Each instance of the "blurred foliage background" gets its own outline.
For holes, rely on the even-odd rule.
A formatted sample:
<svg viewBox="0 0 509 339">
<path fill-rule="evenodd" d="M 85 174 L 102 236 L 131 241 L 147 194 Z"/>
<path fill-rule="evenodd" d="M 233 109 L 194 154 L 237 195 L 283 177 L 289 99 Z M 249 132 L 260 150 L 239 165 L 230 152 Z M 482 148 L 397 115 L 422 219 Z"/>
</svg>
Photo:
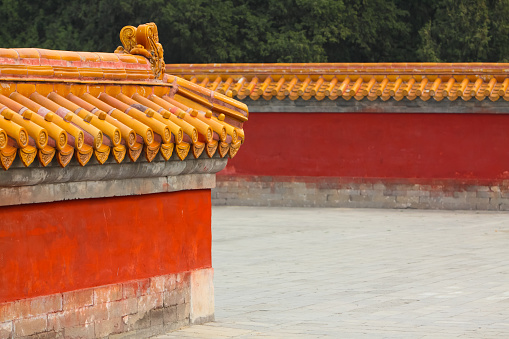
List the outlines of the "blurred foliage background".
<svg viewBox="0 0 509 339">
<path fill-rule="evenodd" d="M 0 47 L 33 47 L 82 51 L 96 51 L 113 52 L 120 43 L 118 33 L 123 26 L 154 22 L 158 25 L 160 41 L 165 49 L 165 63 L 314 62 L 411 62 L 418 61 L 441 62 L 509 62 L 509 0 L 241 0 L 44 0 L 34 1 L 0 0 L 0 18 L 3 23 L 0 32 Z"/>
</svg>

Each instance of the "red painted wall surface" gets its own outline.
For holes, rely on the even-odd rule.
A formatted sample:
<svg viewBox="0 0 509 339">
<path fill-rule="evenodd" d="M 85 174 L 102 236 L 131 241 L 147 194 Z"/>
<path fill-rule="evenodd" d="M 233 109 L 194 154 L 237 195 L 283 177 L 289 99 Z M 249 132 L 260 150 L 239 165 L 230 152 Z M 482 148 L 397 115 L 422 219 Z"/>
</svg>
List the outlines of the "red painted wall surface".
<svg viewBox="0 0 509 339">
<path fill-rule="evenodd" d="M 185 191 L 137 196 L 81 200 L 7 207 L 0 207 L 0 302 L 97 286 L 202 268 L 211 267 L 211 213 L 210 190 Z"/>
<path fill-rule="evenodd" d="M 316 113 L 251 113 L 249 121 L 245 125 L 246 141 L 237 156 L 229 162 L 227 167 L 219 175 L 294 176 L 311 176 L 377 178 L 489 179 L 509 179 L 509 115 L 481 114 L 418 114 L 354 113 L 350 114 Z"/>
</svg>

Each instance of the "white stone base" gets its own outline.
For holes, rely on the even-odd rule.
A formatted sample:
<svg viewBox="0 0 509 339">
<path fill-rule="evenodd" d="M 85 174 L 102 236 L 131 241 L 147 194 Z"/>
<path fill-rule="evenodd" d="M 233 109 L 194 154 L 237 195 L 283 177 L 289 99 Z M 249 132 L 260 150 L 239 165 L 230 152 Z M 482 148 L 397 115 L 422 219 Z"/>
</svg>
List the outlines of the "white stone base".
<svg viewBox="0 0 509 339">
<path fill-rule="evenodd" d="M 204 269 L 193 271 L 191 274 L 191 299 L 190 320 L 191 324 L 202 324 L 207 322 L 214 321 L 214 297 L 213 274 L 213 268 Z"/>
</svg>

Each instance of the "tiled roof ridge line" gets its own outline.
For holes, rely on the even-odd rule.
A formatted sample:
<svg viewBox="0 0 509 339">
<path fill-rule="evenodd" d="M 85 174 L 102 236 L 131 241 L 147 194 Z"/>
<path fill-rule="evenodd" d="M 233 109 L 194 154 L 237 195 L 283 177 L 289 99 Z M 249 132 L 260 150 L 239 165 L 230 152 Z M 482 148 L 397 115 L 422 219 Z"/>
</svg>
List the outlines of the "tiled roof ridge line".
<svg viewBox="0 0 509 339">
<path fill-rule="evenodd" d="M 28 83 L 39 83 L 41 82 L 59 84 L 66 84 L 66 83 L 87 85 L 94 84 L 109 85 L 107 84 L 116 85 L 140 85 L 149 87 L 153 86 L 166 87 L 171 87 L 174 85 L 172 83 L 157 81 L 159 82 L 151 82 L 131 80 L 89 80 L 81 79 L 65 78 L 43 77 L 25 78 L 27 77 L 3 77 L 0 73 L 0 81 L 4 81 Z"/>
<path fill-rule="evenodd" d="M 361 100 L 365 98 L 372 101 L 378 98 L 385 101 L 391 98 L 399 101 L 405 98 L 412 100 L 419 98 L 425 102 L 431 98 L 438 102 L 446 98 L 453 101 L 460 97 L 466 101 L 475 97 L 479 102 L 488 98 L 493 101 L 502 98 L 509 102 L 509 63 L 386 63 L 352 64 L 213 64 L 167 65 L 166 71 L 181 77 L 198 86 L 237 99 L 242 100 L 248 97 L 256 101 L 261 97 L 268 101 L 275 97 L 280 100 L 287 98 L 294 100 L 301 98 L 305 100 L 312 98 L 319 100 L 326 98 L 333 100 L 341 99 L 348 100 L 352 99 Z"/>
<path fill-rule="evenodd" d="M 24 79 L 31 78 L 83 79 L 88 80 L 106 79 L 111 80 L 142 80 L 146 82 L 153 83 L 164 81 L 164 78 L 156 79 L 152 72 L 150 62 L 144 56 L 113 53 L 91 52 L 77 52 L 31 48 L 9 49 L 0 48 L 0 78 L 12 78 L 23 77 Z"/>
<path fill-rule="evenodd" d="M 343 63 L 221 63 L 187 64 L 166 64 L 167 68 L 182 67 L 186 67 L 190 66 L 194 68 L 258 68 L 262 69 L 281 68 L 339 68 L 356 66 L 364 68 L 371 67 L 385 68 L 390 67 L 427 67 L 449 67 L 453 66 L 460 67 L 473 66 L 504 67 L 509 67 L 509 63 L 471 62 L 456 62 L 452 63 L 446 62 L 394 62 L 364 63 L 360 62 L 352 63 L 347 62 Z"/>
</svg>

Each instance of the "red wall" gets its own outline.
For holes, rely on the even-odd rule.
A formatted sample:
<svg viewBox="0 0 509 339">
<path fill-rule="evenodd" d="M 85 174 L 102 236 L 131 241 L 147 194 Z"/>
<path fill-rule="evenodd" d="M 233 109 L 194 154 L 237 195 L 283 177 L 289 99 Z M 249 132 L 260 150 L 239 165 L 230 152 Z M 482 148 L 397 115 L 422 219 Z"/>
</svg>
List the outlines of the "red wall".
<svg viewBox="0 0 509 339">
<path fill-rule="evenodd" d="M 85 288 L 202 268 L 211 267 L 211 215 L 210 190 L 187 191 L 136 196 L 81 200 L 7 207 L 0 207 L 0 302 Z"/>
<path fill-rule="evenodd" d="M 432 114 L 340 113 L 251 113 L 249 121 L 245 125 L 246 141 L 234 159 L 230 160 L 227 167 L 219 175 L 294 176 L 311 176 L 377 178 L 505 179 L 509 178 L 509 115 L 481 114 Z"/>
</svg>

